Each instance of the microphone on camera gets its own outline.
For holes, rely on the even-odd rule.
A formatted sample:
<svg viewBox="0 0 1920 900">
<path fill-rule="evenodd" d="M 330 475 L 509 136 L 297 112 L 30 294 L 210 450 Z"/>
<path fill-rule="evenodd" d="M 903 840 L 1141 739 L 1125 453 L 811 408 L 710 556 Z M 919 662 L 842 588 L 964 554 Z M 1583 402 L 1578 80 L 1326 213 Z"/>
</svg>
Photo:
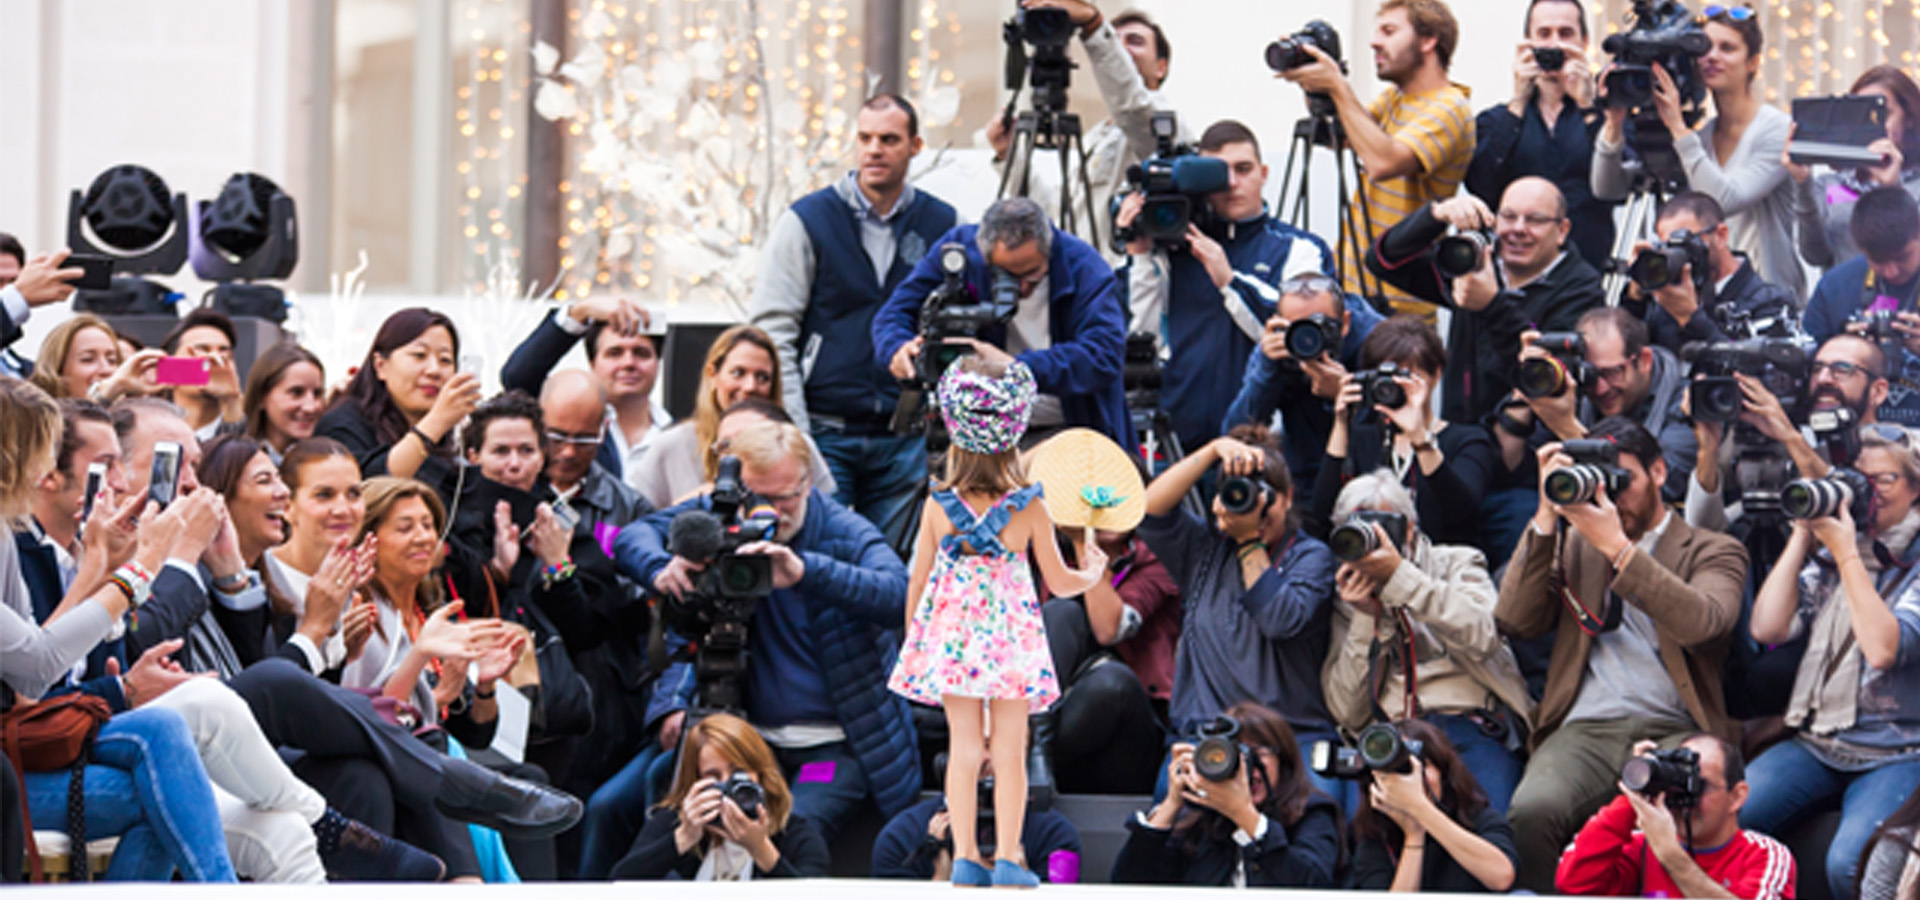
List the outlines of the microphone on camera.
<svg viewBox="0 0 1920 900">
<path fill-rule="evenodd" d="M 668 549 L 672 554 L 697 563 L 706 563 L 718 555 L 724 544 L 724 528 L 719 518 L 707 511 L 698 509 L 689 509 L 675 516 L 670 525 Z"/>
</svg>

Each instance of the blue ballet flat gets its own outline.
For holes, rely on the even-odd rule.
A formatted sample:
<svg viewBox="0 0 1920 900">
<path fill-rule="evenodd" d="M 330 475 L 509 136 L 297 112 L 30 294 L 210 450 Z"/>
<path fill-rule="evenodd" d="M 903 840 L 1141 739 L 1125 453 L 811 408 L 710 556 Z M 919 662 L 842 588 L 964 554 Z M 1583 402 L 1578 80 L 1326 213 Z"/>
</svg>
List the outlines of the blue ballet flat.
<svg viewBox="0 0 1920 900">
<path fill-rule="evenodd" d="M 954 859 L 951 876 L 951 883 L 957 887 L 990 887 L 996 884 L 996 875 L 980 863 L 964 858 Z"/>
<path fill-rule="evenodd" d="M 1037 875 L 1023 867 L 1004 859 L 996 860 L 990 883 L 995 887 L 1035 888 L 1041 883 Z"/>
</svg>

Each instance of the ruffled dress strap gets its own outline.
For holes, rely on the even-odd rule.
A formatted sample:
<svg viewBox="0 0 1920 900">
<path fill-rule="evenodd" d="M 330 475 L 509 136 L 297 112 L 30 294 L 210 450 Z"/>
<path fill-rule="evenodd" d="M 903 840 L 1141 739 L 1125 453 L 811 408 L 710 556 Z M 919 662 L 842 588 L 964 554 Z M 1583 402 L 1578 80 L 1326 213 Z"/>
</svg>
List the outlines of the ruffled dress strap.
<svg viewBox="0 0 1920 900">
<path fill-rule="evenodd" d="M 1010 493 L 995 502 L 984 514 L 976 514 L 955 494 L 945 492 L 952 500 L 940 500 L 955 528 L 955 533 L 943 539 L 942 547 L 950 553 L 965 554 L 970 547 L 972 553 L 983 555 L 1004 555 L 1010 552 L 999 540 L 999 535 L 1008 523 L 1013 512 L 1023 510 L 1035 499 L 1041 496 L 1041 486 L 1037 483 Z M 955 505 L 961 516 L 956 516 Z"/>
</svg>

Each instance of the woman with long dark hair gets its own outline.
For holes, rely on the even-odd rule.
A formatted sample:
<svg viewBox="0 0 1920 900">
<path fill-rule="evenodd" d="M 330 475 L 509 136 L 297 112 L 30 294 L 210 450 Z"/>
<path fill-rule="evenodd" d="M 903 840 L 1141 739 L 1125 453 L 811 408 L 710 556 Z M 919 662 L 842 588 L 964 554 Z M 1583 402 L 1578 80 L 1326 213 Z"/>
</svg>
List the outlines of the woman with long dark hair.
<svg viewBox="0 0 1920 900">
<path fill-rule="evenodd" d="M 266 349 L 253 362 L 244 393 L 243 412 L 244 434 L 265 445 L 276 463 L 294 442 L 312 437 L 325 406 L 324 366 L 313 352 L 292 341 L 282 341 Z"/>
<path fill-rule="evenodd" d="M 453 432 L 480 401 L 482 386 L 477 373 L 458 371 L 459 337 L 454 323 L 442 313 L 418 307 L 397 311 L 384 322 L 353 379 L 316 425 L 315 433 L 338 440 L 353 452 L 365 474 L 420 479 L 447 498 L 454 469 Z"/>
<path fill-rule="evenodd" d="M 1883 64 L 1863 72 L 1849 90 L 1850 97 L 1879 96 L 1886 102 L 1886 137 L 1872 143 L 1868 150 L 1883 155 L 1883 164 L 1848 170 L 1829 170 L 1814 175 L 1812 168 L 1791 162 L 1792 143 L 1788 144 L 1784 164 L 1795 185 L 1793 196 L 1800 254 L 1807 263 L 1825 270 L 1860 254 L 1848 228 L 1857 199 L 1878 187 L 1900 187 L 1920 201 L 1920 88 L 1901 68 Z"/>
<path fill-rule="evenodd" d="M 1293 731 L 1280 715 L 1258 703 L 1240 702 L 1227 710 L 1224 717 L 1238 729 L 1233 738 L 1246 749 L 1234 775 L 1223 781 L 1207 781 L 1195 767 L 1195 744 L 1177 742 L 1172 749 L 1166 798 L 1148 813 L 1138 813 L 1127 825 L 1130 836 L 1114 862 L 1113 883 L 1253 887 L 1330 887 L 1341 853 L 1339 811 L 1332 798 L 1312 787 Z"/>
<path fill-rule="evenodd" d="M 1374 771 L 1354 822 L 1356 848 L 1352 870 L 1352 887 L 1364 890 L 1473 892 L 1505 892 L 1513 886 L 1518 863 L 1510 826 L 1504 815 L 1492 808 L 1478 781 L 1442 731 L 1425 721 L 1410 718 L 1391 725 L 1411 752 L 1413 742 L 1419 742 L 1406 773 Z"/>
</svg>

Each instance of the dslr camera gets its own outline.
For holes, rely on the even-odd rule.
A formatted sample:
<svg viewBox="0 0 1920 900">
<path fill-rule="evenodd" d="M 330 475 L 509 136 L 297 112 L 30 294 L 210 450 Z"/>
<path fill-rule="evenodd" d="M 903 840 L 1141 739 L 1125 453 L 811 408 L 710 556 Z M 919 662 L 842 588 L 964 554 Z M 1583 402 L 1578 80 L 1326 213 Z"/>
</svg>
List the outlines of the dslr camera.
<svg viewBox="0 0 1920 900">
<path fill-rule="evenodd" d="M 1549 352 L 1550 357 L 1522 359 L 1518 371 L 1518 387 L 1527 398 L 1539 398 L 1560 395 L 1570 388 L 1585 390 L 1597 380 L 1597 371 L 1585 359 L 1586 345 L 1583 337 L 1576 332 L 1542 332 L 1533 345 Z"/>
<path fill-rule="evenodd" d="M 1340 350 L 1344 338 L 1342 325 L 1338 319 L 1323 313 L 1316 313 L 1289 323 L 1283 339 L 1288 353 L 1294 360 L 1302 362 L 1335 354 Z"/>
<path fill-rule="evenodd" d="M 1221 478 L 1217 496 L 1227 512 L 1234 515 L 1244 515 L 1252 513 L 1265 507 L 1268 501 L 1271 489 L 1263 478 L 1238 475 Z"/>
<path fill-rule="evenodd" d="M 901 396 L 891 421 L 892 431 L 901 434 L 929 434 L 929 450 L 945 450 L 945 435 L 933 406 L 926 399 L 936 389 L 940 378 L 955 361 L 972 352 L 972 347 L 961 339 L 978 339 L 989 329 L 1007 324 L 1015 314 L 1019 300 L 1019 281 L 1002 269 L 992 269 L 988 298 L 978 300 L 966 282 L 967 252 L 965 245 L 951 241 L 937 248 L 937 260 L 943 279 L 922 305 L 920 318 L 921 352 L 916 358 L 914 376 L 903 383 Z"/>
<path fill-rule="evenodd" d="M 1386 534 L 1386 539 L 1396 552 L 1404 556 L 1408 522 L 1406 516 L 1392 512 L 1372 510 L 1362 510 L 1356 512 L 1329 534 L 1327 544 L 1336 557 L 1344 561 L 1351 562 L 1367 556 L 1381 547 L 1380 539 L 1373 526 L 1377 523 Z"/>
<path fill-rule="evenodd" d="M 1242 768 L 1245 759 L 1251 756 L 1251 750 L 1238 740 L 1240 725 L 1235 719 L 1222 715 L 1199 727 L 1191 739 L 1194 745 L 1193 764 L 1195 772 L 1210 782 L 1226 782 L 1234 779 Z"/>
<path fill-rule="evenodd" d="M 1890 309 L 1879 309 L 1857 312 L 1849 321 L 1848 330 L 1877 343 L 1890 343 L 1902 341 L 1905 336 L 1893 327 L 1899 311 Z"/>
<path fill-rule="evenodd" d="M 744 772 L 735 772 L 726 779 L 711 785 L 709 789 L 716 791 L 732 801 L 748 819 L 758 819 L 765 800 L 764 788 Z"/>
<path fill-rule="evenodd" d="M 1150 238 L 1158 248 L 1173 251 L 1186 251 L 1188 226 L 1198 220 L 1204 223 L 1212 218 L 1210 208 L 1203 203 L 1207 195 L 1229 189 L 1230 174 L 1227 164 L 1221 159 L 1197 154 L 1191 147 L 1177 142 L 1176 119 L 1174 113 L 1161 112 L 1152 114 L 1150 122 L 1158 147 L 1156 154 L 1127 169 L 1126 178 L 1131 190 L 1144 195 L 1144 204 L 1138 217 L 1128 226 L 1113 230 L 1116 249 L 1140 237 Z M 1122 195 L 1115 195 L 1112 211 L 1117 215 Z"/>
<path fill-rule="evenodd" d="M 1691 364 L 1695 378 L 1688 386 L 1690 415 L 1697 421 L 1732 423 L 1738 420 L 1744 408 L 1742 391 L 1734 375 L 1743 374 L 1758 380 L 1791 410 L 1801 399 L 1807 386 L 1808 364 L 1805 346 L 1797 340 L 1784 338 L 1754 338 L 1745 340 L 1710 343 L 1694 343 L 1682 348 L 1682 358 Z"/>
<path fill-rule="evenodd" d="M 1684 747 L 1657 751 L 1630 759 L 1622 766 L 1621 781 L 1627 788 L 1649 799 L 1664 793 L 1668 808 L 1677 810 L 1693 808 L 1704 793 L 1706 784 L 1700 770 L 1698 753 Z"/>
<path fill-rule="evenodd" d="M 1838 516 L 1844 508 L 1856 523 L 1867 523 L 1872 515 L 1874 495 L 1871 484 L 1866 477 L 1854 469 L 1835 467 L 1824 478 L 1803 478 L 1789 482 L 1780 492 L 1780 508 L 1790 518 L 1803 520 Z"/>
<path fill-rule="evenodd" d="M 1631 481 L 1631 471 L 1618 465 L 1618 447 L 1610 441 L 1599 439 L 1575 439 L 1564 442 L 1561 451 L 1573 460 L 1572 464 L 1555 469 L 1547 474 L 1544 480 L 1544 492 L 1549 501 L 1561 505 L 1592 502 L 1599 488 L 1604 487 L 1609 497 L 1617 497 Z"/>
<path fill-rule="evenodd" d="M 1567 61 L 1567 54 L 1565 49 L 1561 47 L 1534 47 L 1532 51 L 1532 57 L 1538 69 L 1544 73 L 1552 73 L 1562 71 Z"/>
<path fill-rule="evenodd" d="M 1376 368 L 1355 373 L 1353 379 L 1362 391 L 1361 408 L 1370 409 L 1376 406 L 1394 410 L 1402 409 L 1410 401 L 1405 389 L 1396 379 L 1411 378 L 1412 372 L 1392 362 L 1383 362 Z"/>
<path fill-rule="evenodd" d="M 1361 778 L 1377 771 L 1405 774 L 1413 771 L 1412 761 L 1423 753 L 1423 744 L 1420 740 L 1404 738 L 1391 723 L 1380 722 L 1366 726 L 1359 734 L 1355 747 L 1346 747 L 1326 740 L 1314 743 L 1309 763 L 1313 771 L 1322 776 L 1352 780 Z"/>
<path fill-rule="evenodd" d="M 1710 254 L 1703 238 L 1686 229 L 1678 229 L 1668 238 L 1641 250 L 1629 266 L 1629 277 L 1643 291 L 1650 293 L 1664 288 L 1677 282 L 1683 269 L 1691 265 L 1691 281 L 1696 291 L 1703 290 L 1712 278 Z"/>
<path fill-rule="evenodd" d="M 1487 229 L 1476 229 L 1462 230 L 1453 228 L 1434 245 L 1433 263 L 1441 274 L 1449 278 L 1461 278 L 1481 269 L 1486 254 L 1496 246 L 1497 238 L 1494 231 Z"/>
<path fill-rule="evenodd" d="M 1314 57 L 1305 48 L 1316 47 L 1333 60 L 1344 75 L 1348 70 L 1347 63 L 1342 57 L 1339 32 L 1324 20 L 1316 19 L 1310 21 L 1297 32 L 1271 42 L 1265 50 L 1265 60 L 1270 69 L 1277 73 L 1282 73 L 1313 63 Z M 1330 96 L 1309 92 L 1307 98 L 1309 113 L 1313 118 L 1323 120 L 1336 118 L 1337 112 Z"/>
</svg>

